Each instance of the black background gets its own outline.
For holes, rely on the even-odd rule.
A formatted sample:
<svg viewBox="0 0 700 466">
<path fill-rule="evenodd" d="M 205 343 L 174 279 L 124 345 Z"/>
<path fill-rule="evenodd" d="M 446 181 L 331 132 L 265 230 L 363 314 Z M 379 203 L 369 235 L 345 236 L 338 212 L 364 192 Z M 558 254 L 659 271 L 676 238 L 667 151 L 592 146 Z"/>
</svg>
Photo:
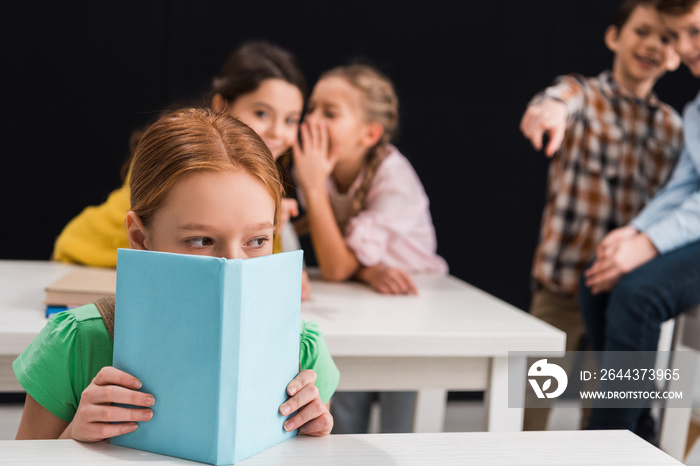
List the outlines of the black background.
<svg viewBox="0 0 700 466">
<path fill-rule="evenodd" d="M 4 99 L 2 118 L 2 171 L 0 189 L 3 211 L 0 233 L 0 259 L 47 259 L 63 226 L 86 206 L 101 203 L 120 183 L 119 170 L 126 157 L 129 133 L 171 102 L 203 92 L 229 53 L 244 40 L 263 39 L 279 44 L 296 54 L 311 86 L 321 71 L 359 57 L 371 61 L 394 80 L 401 104 L 400 133 L 395 142 L 416 168 L 429 196 L 441 254 L 449 262 L 451 273 L 525 310 L 530 300 L 529 273 L 544 199 L 547 162 L 519 133 L 519 121 L 528 99 L 560 74 L 571 72 L 593 75 L 612 65 L 612 54 L 604 47 L 603 34 L 612 17 L 615 3 L 608 0 L 543 0 L 495 2 L 331 2 L 151 1 L 105 2 L 15 2 L 3 4 L 1 81 Z M 698 86 L 684 67 L 660 80 L 655 91 L 678 110 L 696 94 Z"/>
</svg>

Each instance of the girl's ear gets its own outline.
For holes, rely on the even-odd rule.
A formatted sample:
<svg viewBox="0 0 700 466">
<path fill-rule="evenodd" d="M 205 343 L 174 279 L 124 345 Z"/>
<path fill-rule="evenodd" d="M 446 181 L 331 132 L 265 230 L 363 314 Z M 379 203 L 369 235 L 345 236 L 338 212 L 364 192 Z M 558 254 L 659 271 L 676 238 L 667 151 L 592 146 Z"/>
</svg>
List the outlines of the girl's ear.
<svg viewBox="0 0 700 466">
<path fill-rule="evenodd" d="M 368 124 L 367 129 L 363 138 L 363 142 L 367 147 L 371 147 L 378 143 L 382 136 L 384 131 L 383 125 L 378 122 L 373 122 Z"/>
<path fill-rule="evenodd" d="M 617 27 L 613 25 L 607 27 L 605 32 L 604 39 L 606 45 L 608 49 L 615 53 L 618 51 L 618 45 L 619 31 Z"/>
<path fill-rule="evenodd" d="M 130 248 L 140 250 L 148 250 L 146 243 L 146 230 L 139 216 L 134 211 L 128 211 L 126 218 L 126 225 Z"/>
<path fill-rule="evenodd" d="M 217 113 L 220 113 L 224 111 L 227 103 L 224 97 L 221 93 L 217 93 L 213 96 L 212 101 L 212 110 Z"/>
</svg>

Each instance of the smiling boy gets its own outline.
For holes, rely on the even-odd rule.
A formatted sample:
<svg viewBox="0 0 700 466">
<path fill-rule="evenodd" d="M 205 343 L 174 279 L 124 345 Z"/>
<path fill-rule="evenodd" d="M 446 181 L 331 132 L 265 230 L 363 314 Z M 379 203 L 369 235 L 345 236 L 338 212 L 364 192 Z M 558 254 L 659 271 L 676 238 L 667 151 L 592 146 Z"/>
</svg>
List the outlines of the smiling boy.
<svg viewBox="0 0 700 466">
<path fill-rule="evenodd" d="M 585 273 L 580 297 L 587 328 L 594 350 L 617 351 L 656 351 L 661 323 L 700 304 L 700 93 L 696 98 L 685 107 L 683 118 L 685 148 L 669 182 L 629 224 L 608 234 L 598 247 L 594 264 Z M 700 0 L 660 0 L 658 7 L 672 45 L 694 77 L 700 78 Z M 631 428 L 640 416 L 640 409 L 594 409 L 591 415 L 589 427 L 594 429 Z"/>
<path fill-rule="evenodd" d="M 654 0 L 624 0 L 618 5 L 613 24 L 605 30 L 604 41 L 614 55 L 612 70 L 590 78 L 575 74 L 559 77 L 554 84 L 534 97 L 523 116 L 520 129 L 536 150 L 542 149 L 544 133 L 550 137 L 544 153 L 552 159 L 549 169 L 547 196 L 542 218 L 539 242 L 535 252 L 532 272 L 534 287 L 530 313 L 567 333 L 566 351 L 581 350 L 585 345 L 585 329 L 577 297 L 580 273 L 594 257 L 596 244 L 611 230 L 628 223 L 668 178 L 680 152 L 681 142 L 681 120 L 677 113 L 652 93 L 653 86 L 664 73 L 678 67 L 678 59 L 671 47 Z M 544 430 L 550 413 L 548 409 L 525 409 L 524 430 Z"/>
</svg>

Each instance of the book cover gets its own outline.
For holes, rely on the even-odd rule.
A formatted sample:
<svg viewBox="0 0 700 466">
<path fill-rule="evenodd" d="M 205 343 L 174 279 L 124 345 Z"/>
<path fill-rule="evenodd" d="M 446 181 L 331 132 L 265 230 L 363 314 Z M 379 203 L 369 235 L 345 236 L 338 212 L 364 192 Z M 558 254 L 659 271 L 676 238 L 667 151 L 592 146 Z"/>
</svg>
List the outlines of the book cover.
<svg viewBox="0 0 700 466">
<path fill-rule="evenodd" d="M 282 425 L 287 418 L 279 414 L 279 406 L 287 399 L 286 386 L 299 372 L 300 318 L 302 251 L 275 254 L 258 258 L 229 260 L 211 257 L 120 249 L 118 253 L 114 345 L 114 366 L 139 378 L 143 384 L 142 391 L 153 394 L 156 400 L 153 419 L 141 423 L 135 432 L 113 438 L 110 443 L 217 465 L 236 463 L 293 436 L 296 432 L 285 432 Z"/>
<path fill-rule="evenodd" d="M 116 269 L 89 267 L 76 267 L 50 284 L 45 289 L 45 304 L 52 306 L 78 306 L 91 303 L 103 297 L 115 294 L 116 282 Z"/>
</svg>

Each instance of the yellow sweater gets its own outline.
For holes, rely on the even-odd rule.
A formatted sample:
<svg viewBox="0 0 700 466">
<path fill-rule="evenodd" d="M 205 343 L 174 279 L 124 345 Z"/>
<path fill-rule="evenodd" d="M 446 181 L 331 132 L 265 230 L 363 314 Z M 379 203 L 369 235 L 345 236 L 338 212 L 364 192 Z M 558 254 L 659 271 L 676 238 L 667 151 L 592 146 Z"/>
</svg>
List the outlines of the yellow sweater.
<svg viewBox="0 0 700 466">
<path fill-rule="evenodd" d="M 129 244 L 125 224 L 126 215 L 130 208 L 130 199 L 128 181 L 128 177 L 123 186 L 112 192 L 104 203 L 98 206 L 91 206 L 87 207 L 67 224 L 56 240 L 53 254 L 53 258 L 59 261 L 101 267 L 116 267 L 117 255 L 117 248 L 129 248 Z"/>
<path fill-rule="evenodd" d="M 53 254 L 53 258 L 58 261 L 100 267 L 116 267 L 118 248 L 129 248 L 129 244 L 125 224 L 126 213 L 130 210 L 129 174 L 123 186 L 112 192 L 104 203 L 98 206 L 91 206 L 87 207 L 67 224 L 56 240 Z M 273 242 L 273 252 L 277 253 L 281 251 L 280 235 L 275 235 Z"/>
</svg>

